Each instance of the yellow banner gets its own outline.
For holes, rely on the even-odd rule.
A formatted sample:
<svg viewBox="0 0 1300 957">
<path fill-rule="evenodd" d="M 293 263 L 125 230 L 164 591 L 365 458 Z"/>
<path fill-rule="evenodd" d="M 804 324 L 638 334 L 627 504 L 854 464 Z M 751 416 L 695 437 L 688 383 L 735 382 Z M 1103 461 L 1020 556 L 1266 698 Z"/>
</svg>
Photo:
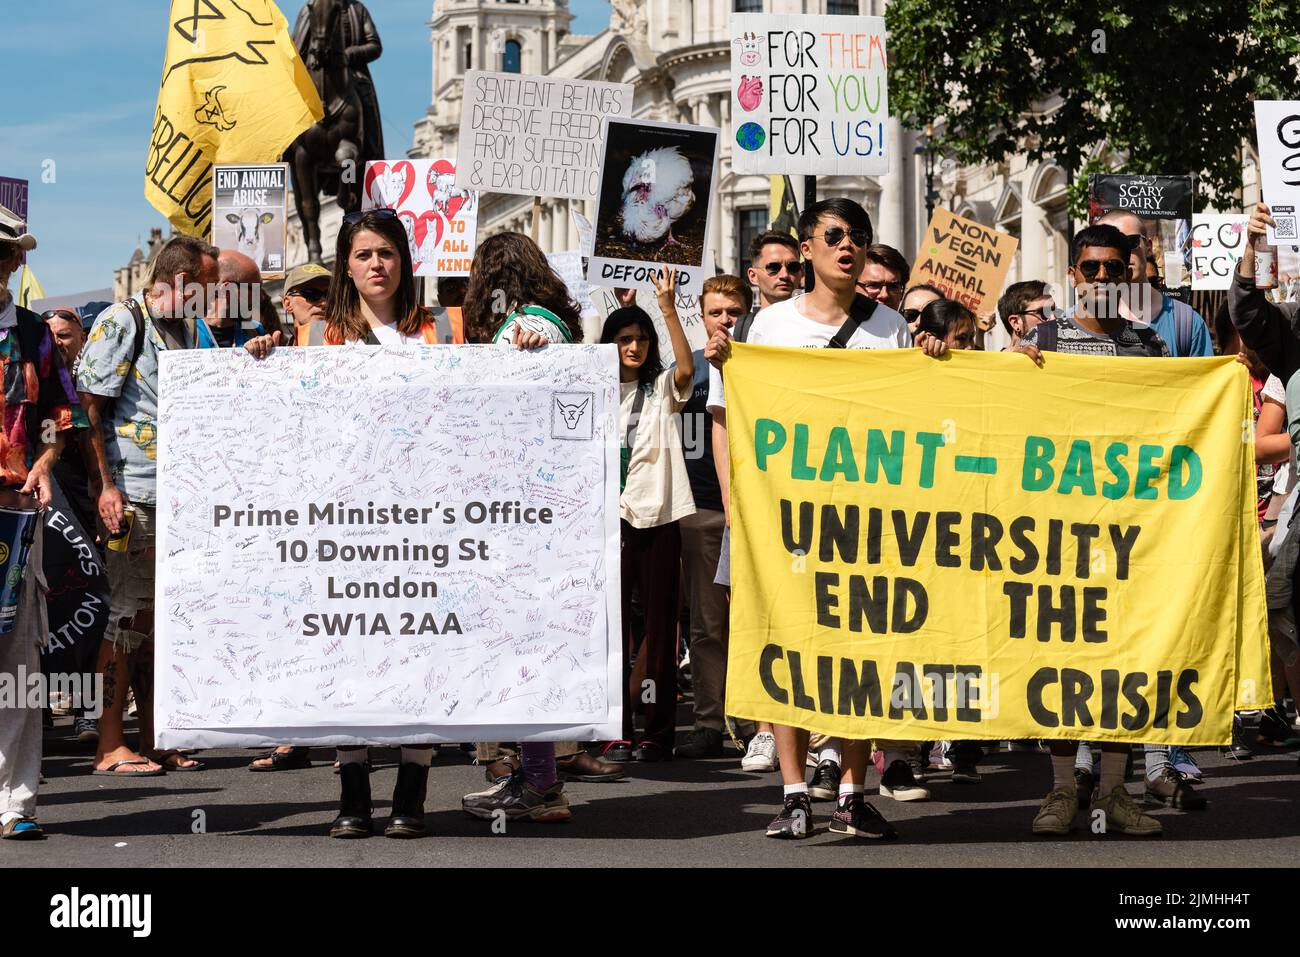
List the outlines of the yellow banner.
<svg viewBox="0 0 1300 957">
<path fill-rule="evenodd" d="M 226 163 L 254 164 L 276 162 L 295 137 L 324 116 L 320 99 L 290 37 L 285 19 L 271 0 L 173 0 L 168 21 L 168 43 L 145 170 L 145 197 L 182 233 L 203 237 L 211 235 L 212 165 Z"/>
<path fill-rule="evenodd" d="M 1233 709 L 1261 707 L 1271 701 L 1262 564 L 1255 513 L 1251 397 L 1245 368 L 1231 359 L 1136 360 L 1047 354 L 1042 370 L 1020 355 L 959 352 L 937 361 L 915 351 L 796 350 L 737 344 L 725 371 L 731 463 L 731 621 L 727 713 L 851 738 L 942 739 L 1050 738 L 1211 745 L 1229 742 Z"/>
</svg>

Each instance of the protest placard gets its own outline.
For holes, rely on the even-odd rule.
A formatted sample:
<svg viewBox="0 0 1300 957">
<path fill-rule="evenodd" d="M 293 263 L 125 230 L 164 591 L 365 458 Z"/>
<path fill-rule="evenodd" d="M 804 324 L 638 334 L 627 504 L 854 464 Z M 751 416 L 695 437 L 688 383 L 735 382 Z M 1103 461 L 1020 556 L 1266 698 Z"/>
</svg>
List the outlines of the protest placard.
<svg viewBox="0 0 1300 957">
<path fill-rule="evenodd" d="M 518 195 L 594 199 L 599 191 L 601 155 L 605 120 L 614 117 L 631 117 L 633 94 L 632 85 L 553 77 L 468 70 L 465 75 L 458 149 L 457 187 Z"/>
<path fill-rule="evenodd" d="M 565 283 L 571 297 L 578 306 L 581 314 L 586 315 L 593 313 L 595 309 L 592 299 L 593 286 L 586 280 L 582 252 L 576 249 L 545 254 L 547 259 L 553 269 Z"/>
<path fill-rule="evenodd" d="M 612 121 L 608 123 L 596 220 L 593 255 L 588 262 L 587 278 L 595 285 L 610 287 L 653 286 L 653 277 L 662 263 L 676 267 L 678 291 L 699 295 L 711 256 L 707 246 L 717 171 L 719 130 L 703 127 L 645 121 Z"/>
<path fill-rule="evenodd" d="M 943 290 L 947 297 L 962 303 L 978 315 L 994 307 L 1018 245 L 1015 237 L 959 216 L 941 208 L 936 208 L 916 256 L 911 278 L 911 283 L 930 283 Z"/>
<path fill-rule="evenodd" d="M 783 349 L 737 343 L 726 369 L 731 485 L 731 625 L 725 713 L 854 739 L 1066 739 L 1217 745 L 1230 741 L 1234 709 L 1264 707 L 1271 699 L 1263 580 L 1255 508 L 1254 451 L 1240 433 L 1252 410 L 1246 369 L 1229 357 L 1151 363 L 1051 353 L 1042 369 L 1012 354 L 956 352 L 940 363 L 914 350 L 854 351 Z M 1016 397 L 1032 396 L 1032 414 L 1017 414 Z"/>
<path fill-rule="evenodd" d="M 28 222 L 29 180 L 4 177 L 0 177 L 0 205 L 8 209 L 24 222 Z M 25 265 L 27 253 L 23 252 L 19 261 L 19 265 Z"/>
<path fill-rule="evenodd" d="M 476 246 L 478 193 L 472 190 L 462 189 L 455 184 L 456 168 L 453 160 L 441 158 L 374 161 L 367 163 L 363 188 L 362 209 L 383 207 L 396 210 L 407 232 L 415 275 L 429 277 L 468 276 Z"/>
<path fill-rule="evenodd" d="M 571 206 L 570 213 L 579 235 L 579 247 L 582 255 L 588 257 L 592 255 L 594 248 L 594 226 L 584 214 Z"/>
<path fill-rule="evenodd" d="M 888 104 L 885 20 L 881 17 L 756 13 L 731 14 L 731 123 L 735 138 L 730 160 L 735 173 L 842 175 L 875 175 L 889 172 L 894 145 L 887 139 Z"/>
<path fill-rule="evenodd" d="M 1197 213 L 1193 215 L 1192 240 L 1192 289 L 1197 290 L 1225 290 L 1231 287 L 1233 274 L 1245 251 L 1247 215 L 1241 214 L 1205 214 Z"/>
<path fill-rule="evenodd" d="M 260 165 L 217 165 L 213 167 L 212 243 L 222 249 L 236 250 L 247 255 L 257 263 L 263 278 L 282 278 L 286 272 L 285 258 L 287 217 L 287 164 L 264 164 Z"/>
<path fill-rule="evenodd" d="M 1256 100 L 1254 104 L 1261 187 L 1263 201 L 1269 204 L 1276 226 L 1267 227 L 1267 240 L 1273 244 L 1294 243 L 1300 239 L 1300 101 L 1280 101 Z"/>
<path fill-rule="evenodd" d="M 1194 179 L 1190 176 L 1094 174 L 1089 177 L 1089 223 L 1095 223 L 1107 213 L 1116 210 L 1134 214 L 1141 220 L 1144 234 L 1148 239 L 1166 289 L 1188 289 L 1192 286 L 1191 263 L 1192 254 L 1191 239 Z"/>
<path fill-rule="evenodd" d="M 265 362 L 216 350 L 174 352 L 162 360 L 160 373 L 158 546 L 169 558 L 158 566 L 157 726 L 162 747 L 231 745 L 612 738 L 621 733 L 621 651 L 618 498 L 617 359 L 613 346 L 582 345 L 534 352 L 464 345 L 280 350 Z"/>
</svg>

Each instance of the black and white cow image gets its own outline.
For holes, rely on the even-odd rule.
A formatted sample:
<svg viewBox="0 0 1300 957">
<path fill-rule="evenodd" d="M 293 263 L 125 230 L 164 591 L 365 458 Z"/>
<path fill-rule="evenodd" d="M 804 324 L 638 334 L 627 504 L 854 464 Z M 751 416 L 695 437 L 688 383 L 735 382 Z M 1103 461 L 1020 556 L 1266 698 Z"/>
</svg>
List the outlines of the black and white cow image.
<svg viewBox="0 0 1300 957">
<path fill-rule="evenodd" d="M 261 227 L 270 224 L 274 219 L 274 212 L 268 211 L 263 212 L 255 208 L 245 208 L 236 213 L 227 213 L 227 221 L 237 227 L 236 250 L 249 256 L 264 271 L 269 267 L 265 260 L 266 252 Z"/>
</svg>

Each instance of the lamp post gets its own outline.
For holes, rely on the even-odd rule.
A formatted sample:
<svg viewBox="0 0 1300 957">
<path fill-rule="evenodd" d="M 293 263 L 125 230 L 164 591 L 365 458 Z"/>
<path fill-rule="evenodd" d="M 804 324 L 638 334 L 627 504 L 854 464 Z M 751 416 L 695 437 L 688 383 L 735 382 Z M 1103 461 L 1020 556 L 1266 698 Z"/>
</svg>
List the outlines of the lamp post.
<svg viewBox="0 0 1300 957">
<path fill-rule="evenodd" d="M 926 220 L 927 224 L 932 220 L 936 201 L 940 195 L 934 186 L 935 161 L 938 151 L 933 147 L 934 127 L 933 122 L 927 122 L 924 135 L 914 150 L 915 154 L 924 156 L 925 170 L 925 205 L 927 213 Z"/>
</svg>

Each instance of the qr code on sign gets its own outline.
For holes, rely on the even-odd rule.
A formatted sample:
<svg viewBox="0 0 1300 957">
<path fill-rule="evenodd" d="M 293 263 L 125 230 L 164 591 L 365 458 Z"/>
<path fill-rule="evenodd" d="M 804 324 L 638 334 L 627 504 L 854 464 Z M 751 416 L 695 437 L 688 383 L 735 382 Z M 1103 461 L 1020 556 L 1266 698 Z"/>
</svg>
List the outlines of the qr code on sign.
<svg viewBox="0 0 1300 957">
<path fill-rule="evenodd" d="M 1279 239 L 1293 239 L 1297 238 L 1297 218 L 1294 216 L 1275 216 L 1275 236 Z"/>
</svg>

